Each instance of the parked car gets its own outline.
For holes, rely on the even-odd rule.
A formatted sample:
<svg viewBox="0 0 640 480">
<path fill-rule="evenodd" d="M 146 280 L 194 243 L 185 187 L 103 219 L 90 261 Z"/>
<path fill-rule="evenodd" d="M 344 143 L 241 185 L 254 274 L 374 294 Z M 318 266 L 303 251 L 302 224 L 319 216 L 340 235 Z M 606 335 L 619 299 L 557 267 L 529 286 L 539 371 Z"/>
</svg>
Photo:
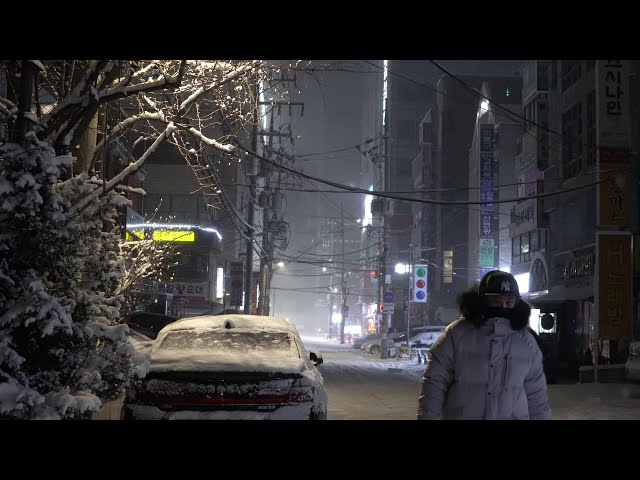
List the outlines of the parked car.
<svg viewBox="0 0 640 480">
<path fill-rule="evenodd" d="M 414 336 L 409 340 L 409 348 L 430 348 L 437 338 L 439 338 L 444 332 L 445 326 L 441 327 L 434 327 L 428 330 L 420 332 Z"/>
<path fill-rule="evenodd" d="M 358 349 L 362 349 L 362 345 L 366 342 L 371 341 L 369 340 L 381 339 L 381 334 L 377 333 L 370 333 L 365 335 L 354 340 L 353 344 L 353 348 Z"/>
<path fill-rule="evenodd" d="M 186 318 L 169 324 L 161 330 L 151 349 L 149 372 L 140 386 L 128 390 L 125 419 L 326 419 L 327 407 L 327 396 L 322 375 L 317 368 L 323 361 L 320 352 L 306 351 L 294 325 L 285 319 L 263 316 L 228 314 Z"/>
<path fill-rule="evenodd" d="M 378 338 L 376 339 L 370 340 L 364 343 L 361 348 L 365 353 L 369 353 L 375 355 L 380 354 L 382 338 Z M 387 335 L 388 340 L 393 341 L 393 344 L 406 341 L 406 334 L 401 332 L 395 332 Z"/>
<path fill-rule="evenodd" d="M 176 321 L 179 318 L 173 316 L 145 311 L 136 311 L 130 315 L 126 322 L 129 325 L 130 329 L 142 334 L 152 339 L 156 338 L 159 331 L 167 325 Z"/>
<path fill-rule="evenodd" d="M 640 382 L 640 342 L 636 341 L 630 343 L 629 356 L 625 364 L 626 377 L 628 381 L 636 382 Z"/>
</svg>

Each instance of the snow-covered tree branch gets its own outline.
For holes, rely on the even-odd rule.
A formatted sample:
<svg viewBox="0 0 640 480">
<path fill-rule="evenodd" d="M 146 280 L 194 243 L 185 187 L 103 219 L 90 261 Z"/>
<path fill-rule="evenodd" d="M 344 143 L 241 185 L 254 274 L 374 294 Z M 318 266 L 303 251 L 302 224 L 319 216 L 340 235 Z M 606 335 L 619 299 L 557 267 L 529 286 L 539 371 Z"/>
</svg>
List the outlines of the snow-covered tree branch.
<svg viewBox="0 0 640 480">
<path fill-rule="evenodd" d="M 85 418 L 99 409 L 102 401 L 119 396 L 135 373 L 133 348 L 127 342 L 128 327 L 123 322 L 128 297 L 135 283 L 154 276 L 167 265 L 169 252 L 152 243 L 124 245 L 117 215 L 130 201 L 116 189 L 126 188 L 126 178 L 136 172 L 163 141 L 173 142 L 176 130 L 187 133 L 204 145 L 212 145 L 225 155 L 253 117 L 249 113 L 254 107 L 253 87 L 269 77 L 265 63 L 258 61 L 159 61 L 98 60 L 94 61 L 43 61 L 35 71 L 38 103 L 34 106 L 35 93 L 20 89 L 30 79 L 22 77 L 21 62 L 0 63 L 6 67 L 9 85 L 7 98 L 0 98 L 0 119 L 12 136 L 0 146 L 0 418 Z M 95 178 L 94 163 L 109 161 L 106 154 L 99 158 L 95 152 L 107 153 L 116 146 L 127 149 L 127 163 L 110 178 Z M 204 177 L 211 196 L 220 191 L 216 177 Z M 133 150 L 134 141 L 142 136 L 150 143 L 140 152 Z M 21 129 L 16 128 L 16 119 L 23 121 Z M 230 128 L 219 128 L 222 120 Z"/>
</svg>

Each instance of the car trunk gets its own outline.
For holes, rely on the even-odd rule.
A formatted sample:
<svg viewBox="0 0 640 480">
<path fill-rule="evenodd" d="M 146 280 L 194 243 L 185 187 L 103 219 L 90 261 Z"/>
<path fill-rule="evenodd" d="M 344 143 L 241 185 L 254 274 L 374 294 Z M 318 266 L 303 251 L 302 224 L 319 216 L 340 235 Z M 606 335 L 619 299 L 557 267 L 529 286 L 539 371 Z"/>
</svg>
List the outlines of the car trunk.
<svg viewBox="0 0 640 480">
<path fill-rule="evenodd" d="M 155 406 L 165 411 L 186 410 L 254 410 L 265 411 L 274 410 L 282 406 L 299 404 L 313 401 L 308 388 L 302 385 L 302 375 L 290 373 L 287 374 L 266 372 L 173 372 L 153 372 L 145 379 L 144 386 L 129 403 Z"/>
</svg>

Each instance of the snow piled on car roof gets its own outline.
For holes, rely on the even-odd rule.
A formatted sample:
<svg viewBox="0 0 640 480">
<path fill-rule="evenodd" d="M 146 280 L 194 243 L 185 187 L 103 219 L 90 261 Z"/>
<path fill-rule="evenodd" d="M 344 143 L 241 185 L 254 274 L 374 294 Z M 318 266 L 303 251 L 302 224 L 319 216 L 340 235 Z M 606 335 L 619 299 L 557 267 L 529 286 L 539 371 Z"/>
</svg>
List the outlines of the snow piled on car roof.
<svg viewBox="0 0 640 480">
<path fill-rule="evenodd" d="M 227 325 L 232 328 L 255 329 L 262 330 L 269 329 L 277 330 L 296 331 L 295 326 L 283 318 L 253 315 L 233 314 L 223 314 L 221 315 L 209 315 L 185 318 L 172 323 L 163 328 L 160 333 L 163 333 L 171 330 L 201 328 L 223 328 Z"/>
</svg>

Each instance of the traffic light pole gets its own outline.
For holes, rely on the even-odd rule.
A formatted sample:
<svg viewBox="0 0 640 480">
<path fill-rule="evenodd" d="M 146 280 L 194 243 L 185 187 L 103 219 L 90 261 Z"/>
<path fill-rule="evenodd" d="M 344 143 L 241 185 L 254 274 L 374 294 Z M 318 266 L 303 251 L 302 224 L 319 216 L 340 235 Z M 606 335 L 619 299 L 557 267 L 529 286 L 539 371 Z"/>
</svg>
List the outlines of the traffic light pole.
<svg viewBox="0 0 640 480">
<path fill-rule="evenodd" d="M 383 217 L 383 246 L 382 269 L 378 271 L 378 276 L 383 278 L 384 283 L 383 284 L 385 289 L 390 288 L 391 284 L 387 288 L 387 232 L 388 218 L 387 207 L 385 203 L 385 207 Z M 391 313 L 389 313 L 385 310 L 383 310 L 382 318 L 380 326 L 381 340 L 381 344 L 380 359 L 388 359 L 388 343 L 387 338 L 389 325 L 391 324 Z"/>
<path fill-rule="evenodd" d="M 341 277 L 341 284 L 342 294 L 341 311 L 340 334 L 340 345 L 345 343 L 344 335 L 345 323 L 345 316 L 347 308 L 347 292 L 345 276 L 345 270 L 344 235 L 345 231 L 344 220 L 344 214 L 343 205 L 341 202 L 341 253 L 342 260 Z"/>
<path fill-rule="evenodd" d="M 412 299 L 412 277 L 411 279 L 412 271 L 412 265 L 411 267 L 412 259 L 412 245 L 410 242 L 409 247 L 409 260 L 407 273 L 408 275 L 408 292 L 407 315 L 407 336 L 406 340 L 407 348 L 407 352 L 410 353 L 410 346 L 409 342 L 410 338 L 410 307 Z"/>
</svg>

